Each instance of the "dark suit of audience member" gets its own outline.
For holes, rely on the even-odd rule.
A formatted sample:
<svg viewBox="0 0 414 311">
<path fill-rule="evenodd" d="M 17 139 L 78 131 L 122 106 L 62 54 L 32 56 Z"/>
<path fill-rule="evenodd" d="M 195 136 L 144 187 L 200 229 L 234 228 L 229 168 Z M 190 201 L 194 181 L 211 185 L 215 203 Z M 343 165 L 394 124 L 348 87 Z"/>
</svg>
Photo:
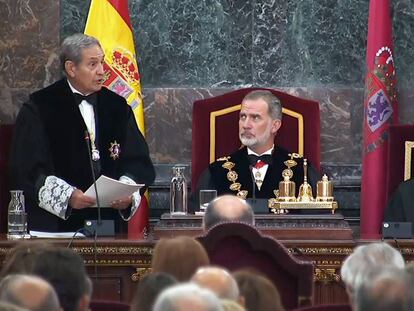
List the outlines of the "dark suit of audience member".
<svg viewBox="0 0 414 311">
<path fill-rule="evenodd" d="M 65 39 L 62 45 L 61 62 L 66 78 L 30 95 L 30 101 L 23 105 L 16 122 L 11 153 L 12 188 L 24 190 L 28 215 L 28 227 L 33 230 L 56 231 L 74 231 L 82 227 L 85 219 L 96 219 L 96 208 L 88 208 L 96 204 L 95 200 L 83 193 L 93 184 L 91 164 L 91 156 L 96 177 L 103 175 L 129 183 L 143 183 L 147 185 L 153 182 L 155 174 L 149 155 L 148 147 L 136 124 L 133 111 L 124 98 L 102 86 L 104 79 L 103 62 L 104 56 L 100 43 L 94 38 L 79 33 Z M 103 210 L 103 218 L 120 220 L 118 213 L 127 221 L 135 212 L 141 199 L 139 191 L 131 197 L 120 198 Z M 124 223 L 120 221 L 115 223 L 118 231 Z"/>
</svg>

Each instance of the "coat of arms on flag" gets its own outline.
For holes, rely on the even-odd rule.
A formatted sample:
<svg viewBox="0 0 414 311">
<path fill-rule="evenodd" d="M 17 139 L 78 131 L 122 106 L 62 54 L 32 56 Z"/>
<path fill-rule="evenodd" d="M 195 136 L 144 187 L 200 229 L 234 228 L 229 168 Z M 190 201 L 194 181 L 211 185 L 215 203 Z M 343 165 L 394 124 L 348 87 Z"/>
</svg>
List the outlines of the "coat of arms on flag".
<svg viewBox="0 0 414 311">
<path fill-rule="evenodd" d="M 113 91 L 127 99 L 134 93 L 134 88 L 139 87 L 140 81 L 140 77 L 134 56 L 126 50 L 119 48 L 113 50 L 111 57 L 112 61 L 112 66 L 105 61 L 104 68 L 104 85 Z M 138 96 L 134 96 L 132 101 L 128 101 L 133 110 L 141 104 L 142 100 L 139 93 Z"/>
<path fill-rule="evenodd" d="M 366 96 L 367 106 L 365 115 L 366 123 L 369 129 L 373 133 L 366 145 L 365 152 L 372 152 L 387 139 L 387 132 L 383 133 L 381 130 L 382 126 L 391 120 L 390 119 L 393 115 L 394 111 L 393 106 L 396 100 L 395 79 L 395 72 L 393 58 L 391 50 L 387 47 L 382 47 L 376 53 L 373 70 L 367 74 L 366 89 Z"/>
</svg>

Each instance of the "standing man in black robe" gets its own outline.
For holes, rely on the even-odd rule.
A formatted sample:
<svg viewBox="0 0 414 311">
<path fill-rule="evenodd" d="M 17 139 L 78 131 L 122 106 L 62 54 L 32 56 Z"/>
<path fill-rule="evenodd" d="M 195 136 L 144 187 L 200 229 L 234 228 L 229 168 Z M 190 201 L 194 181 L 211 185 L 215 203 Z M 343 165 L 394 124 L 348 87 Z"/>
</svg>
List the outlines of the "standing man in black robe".
<svg viewBox="0 0 414 311">
<path fill-rule="evenodd" d="M 75 34 L 65 39 L 62 44 L 60 58 L 62 68 L 66 77 L 45 88 L 30 95 L 29 100 L 20 111 L 16 121 L 11 152 L 11 184 L 13 188 L 24 190 L 28 215 L 28 226 L 30 230 L 53 231 L 73 231 L 83 227 L 84 219 L 97 219 L 97 208 L 89 208 L 96 203 L 94 199 L 83 194 L 93 182 L 89 153 L 91 152 L 94 172 L 97 177 L 103 175 L 129 183 L 142 183 L 147 186 L 153 182 L 155 173 L 149 154 L 148 146 L 138 128 L 132 110 L 124 98 L 102 86 L 104 81 L 104 53 L 98 40 L 83 34 Z M 120 219 L 129 220 L 138 208 L 144 189 L 128 197 L 119 198 L 102 210 L 102 219 L 117 219 L 115 226 L 117 231 L 125 231 L 126 225 Z"/>
<path fill-rule="evenodd" d="M 287 168 L 284 162 L 290 158 L 289 152 L 274 144 L 276 135 L 282 124 L 282 106 L 280 100 L 268 90 L 255 90 L 246 95 L 242 102 L 239 120 L 239 138 L 243 147 L 230 155 L 216 160 L 203 173 L 198 184 L 196 193 L 193 193 L 194 200 L 198 202 L 198 190 L 203 189 L 216 189 L 218 195 L 231 194 L 244 198 L 260 198 L 267 199 L 276 197 L 274 191 L 278 190 L 279 182 L 283 180 L 282 171 Z M 304 179 L 303 162 L 302 158 L 295 158 L 297 165 L 291 168 L 294 176 L 291 180 L 295 182 L 297 192 Z M 308 181 L 314 188 L 319 177 L 318 173 L 312 166 L 308 166 Z"/>
</svg>

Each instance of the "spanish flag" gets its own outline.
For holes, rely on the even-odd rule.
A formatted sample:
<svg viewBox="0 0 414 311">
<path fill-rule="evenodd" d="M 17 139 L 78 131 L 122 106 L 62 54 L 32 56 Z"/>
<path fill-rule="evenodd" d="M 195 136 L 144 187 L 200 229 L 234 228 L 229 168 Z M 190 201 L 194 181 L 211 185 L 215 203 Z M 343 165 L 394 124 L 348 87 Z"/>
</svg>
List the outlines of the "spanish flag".
<svg viewBox="0 0 414 311">
<path fill-rule="evenodd" d="M 144 116 L 140 78 L 135 50 L 132 27 L 129 13 L 127 0 L 92 0 L 91 3 L 84 33 L 97 38 L 100 42 L 105 54 L 104 74 L 105 80 L 104 85 L 111 90 L 126 98 L 128 104 L 132 107 L 138 127 L 145 137 Z M 138 211 L 130 221 L 128 227 L 128 235 L 132 237 L 142 237 L 148 227 L 149 212 L 148 201 L 148 193 L 146 193 L 142 200 Z"/>
</svg>

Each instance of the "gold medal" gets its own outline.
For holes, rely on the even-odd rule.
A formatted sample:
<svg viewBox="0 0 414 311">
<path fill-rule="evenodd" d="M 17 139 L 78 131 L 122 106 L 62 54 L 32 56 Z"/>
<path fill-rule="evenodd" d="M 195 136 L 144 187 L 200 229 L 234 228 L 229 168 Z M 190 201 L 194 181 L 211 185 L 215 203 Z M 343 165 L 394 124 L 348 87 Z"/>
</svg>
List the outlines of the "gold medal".
<svg viewBox="0 0 414 311">
<path fill-rule="evenodd" d="M 239 183 L 232 183 L 230 186 L 230 190 L 235 191 L 239 191 L 241 187 L 241 184 Z"/>
<path fill-rule="evenodd" d="M 238 179 L 238 175 L 237 172 L 233 171 L 229 171 L 227 174 L 227 179 L 232 182 L 236 181 Z"/>
<path fill-rule="evenodd" d="M 236 165 L 232 162 L 226 161 L 228 162 L 226 162 L 221 166 L 224 168 L 228 170 L 230 170 Z"/>
<path fill-rule="evenodd" d="M 248 191 L 244 190 L 242 190 L 237 193 L 237 197 L 241 198 L 245 200 L 248 194 Z"/>
</svg>

